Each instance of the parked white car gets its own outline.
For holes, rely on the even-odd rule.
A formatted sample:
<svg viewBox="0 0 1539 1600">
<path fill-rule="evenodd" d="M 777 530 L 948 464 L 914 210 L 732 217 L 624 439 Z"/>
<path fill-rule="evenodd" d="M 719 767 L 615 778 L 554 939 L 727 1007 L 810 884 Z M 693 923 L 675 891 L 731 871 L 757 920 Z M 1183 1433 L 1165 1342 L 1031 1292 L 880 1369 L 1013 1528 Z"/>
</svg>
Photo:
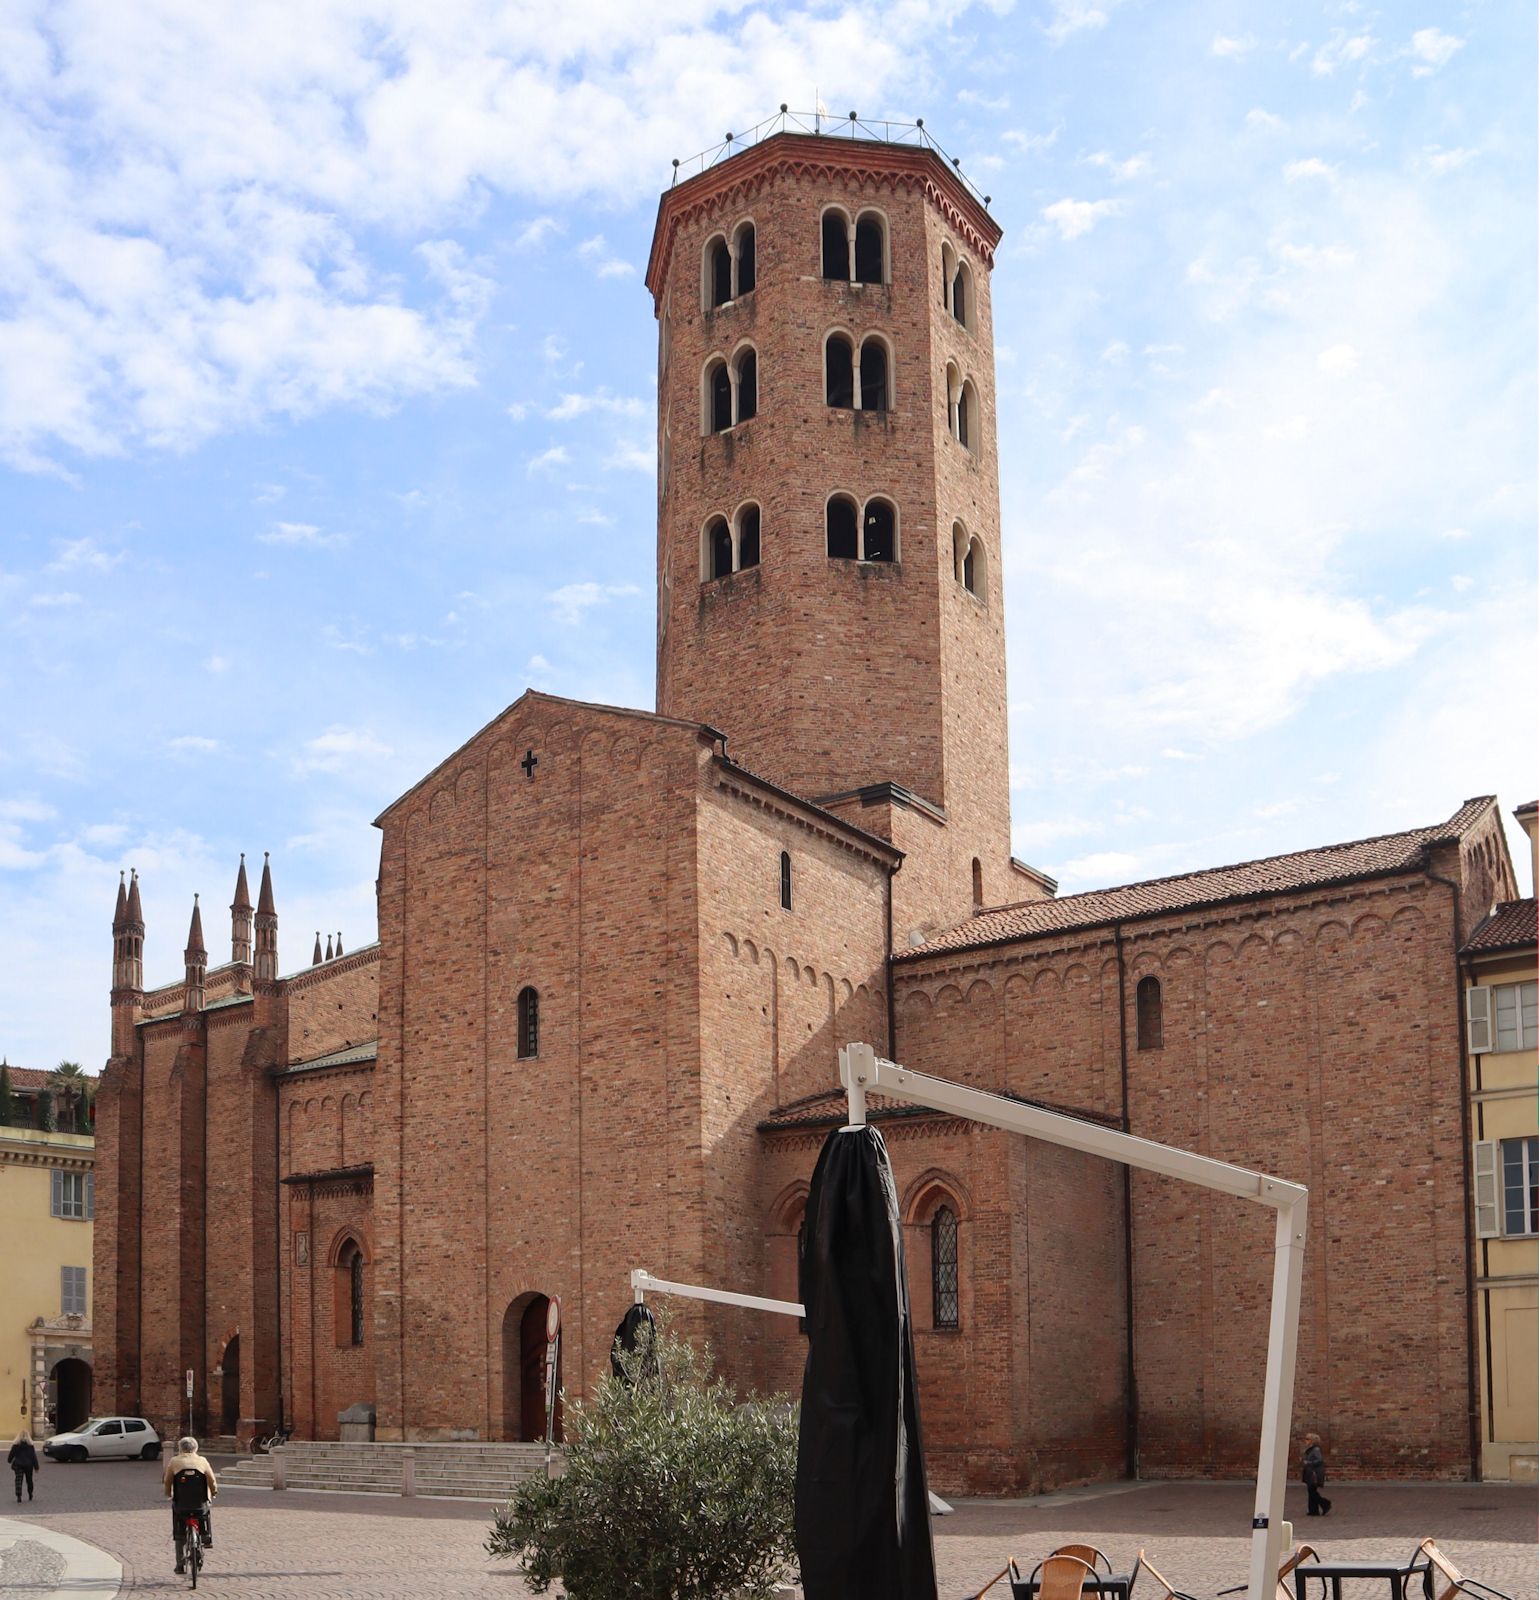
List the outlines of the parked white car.
<svg viewBox="0 0 1539 1600">
<path fill-rule="evenodd" d="M 42 1447 L 46 1456 L 57 1462 L 83 1461 L 95 1458 L 139 1459 L 154 1460 L 161 1454 L 161 1440 L 159 1434 L 145 1419 L 129 1417 L 91 1418 L 77 1430 L 57 1435 L 47 1440 Z"/>
</svg>

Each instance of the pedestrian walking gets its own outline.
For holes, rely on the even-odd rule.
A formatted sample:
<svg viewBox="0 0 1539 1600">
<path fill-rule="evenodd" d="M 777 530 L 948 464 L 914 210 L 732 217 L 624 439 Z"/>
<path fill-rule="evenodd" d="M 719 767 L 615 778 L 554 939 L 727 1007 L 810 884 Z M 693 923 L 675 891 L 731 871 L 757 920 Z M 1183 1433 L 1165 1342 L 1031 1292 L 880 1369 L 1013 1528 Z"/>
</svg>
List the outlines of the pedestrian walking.
<svg viewBox="0 0 1539 1600">
<path fill-rule="evenodd" d="M 24 1427 L 8 1449 L 7 1461 L 14 1474 L 17 1503 L 21 1501 L 23 1482 L 25 1481 L 28 1502 L 34 1497 L 34 1477 L 39 1465 L 37 1453 L 28 1432 Z"/>
<path fill-rule="evenodd" d="M 1326 1481 L 1326 1470 L 1319 1434 L 1311 1432 L 1305 1435 L 1305 1449 L 1302 1462 L 1302 1480 L 1308 1492 L 1308 1507 L 1307 1512 L 1308 1516 L 1329 1515 L 1333 1502 L 1320 1493 Z"/>
</svg>

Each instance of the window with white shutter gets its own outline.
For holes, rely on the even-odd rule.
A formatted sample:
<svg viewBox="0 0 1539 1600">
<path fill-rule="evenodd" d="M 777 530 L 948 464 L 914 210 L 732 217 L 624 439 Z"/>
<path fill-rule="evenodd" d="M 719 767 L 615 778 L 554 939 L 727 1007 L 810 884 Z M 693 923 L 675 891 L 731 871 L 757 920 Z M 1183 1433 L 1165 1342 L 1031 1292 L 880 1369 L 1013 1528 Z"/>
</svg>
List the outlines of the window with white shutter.
<svg viewBox="0 0 1539 1600">
<path fill-rule="evenodd" d="M 93 1175 L 52 1168 L 51 1181 L 51 1215 L 63 1219 L 84 1220 L 95 1214 L 91 1204 L 92 1190 L 88 1179 L 94 1180 Z"/>
<path fill-rule="evenodd" d="M 1534 1048 L 1539 1042 L 1539 981 L 1496 985 L 1491 991 L 1494 1028 L 1494 1049 L 1498 1051 L 1514 1051 Z"/>
<path fill-rule="evenodd" d="M 1503 1234 L 1512 1237 L 1539 1234 L 1539 1136 L 1501 1140 L 1503 1203 Z"/>
<path fill-rule="evenodd" d="M 95 1210 L 95 1187 L 94 1170 L 86 1175 L 86 1193 L 85 1214 L 87 1220 L 94 1220 Z"/>
<path fill-rule="evenodd" d="M 1466 990 L 1467 1043 L 1470 1054 L 1488 1053 L 1492 1048 L 1491 1003 L 1491 991 L 1489 987 L 1477 986 Z"/>
<path fill-rule="evenodd" d="M 1495 1141 L 1479 1141 L 1474 1146 L 1474 1201 L 1476 1236 L 1480 1238 L 1498 1237 L 1500 1233 L 1498 1206 L 1497 1145 Z"/>
</svg>

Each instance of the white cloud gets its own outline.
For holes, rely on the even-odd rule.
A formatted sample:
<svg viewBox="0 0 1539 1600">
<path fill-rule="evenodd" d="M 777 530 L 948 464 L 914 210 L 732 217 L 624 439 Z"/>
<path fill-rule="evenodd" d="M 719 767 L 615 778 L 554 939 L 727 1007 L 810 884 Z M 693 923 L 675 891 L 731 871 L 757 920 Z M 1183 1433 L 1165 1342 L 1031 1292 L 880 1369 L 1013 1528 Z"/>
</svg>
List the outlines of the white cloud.
<svg viewBox="0 0 1539 1600">
<path fill-rule="evenodd" d="M 1139 866 L 1139 857 L 1126 852 L 1112 850 L 1093 853 L 1073 859 L 1062 866 L 1057 875 L 1063 884 L 1085 884 L 1101 887 L 1114 886 L 1134 880 Z"/>
<path fill-rule="evenodd" d="M 392 749 L 367 730 L 334 725 L 321 734 L 304 742 L 301 753 L 293 763 L 297 773 L 338 773 L 356 764 L 377 761 L 392 755 Z"/>
<path fill-rule="evenodd" d="M 1147 175 L 1153 171 L 1153 162 L 1145 151 L 1119 161 L 1104 150 L 1085 157 L 1087 164 L 1100 167 L 1108 171 L 1116 181 L 1123 182 Z"/>
<path fill-rule="evenodd" d="M 547 419 L 559 421 L 571 420 L 594 411 L 630 417 L 644 416 L 648 408 L 640 398 L 615 395 L 606 387 L 600 387 L 597 391 L 590 393 L 564 393 L 556 405 L 545 412 Z"/>
<path fill-rule="evenodd" d="M 1424 153 L 1426 164 L 1433 174 L 1439 176 L 1457 169 L 1476 157 L 1480 153 L 1476 149 L 1461 147 L 1446 149 L 1436 145 L 1425 147 Z"/>
<path fill-rule="evenodd" d="M 1010 108 L 1009 96 L 1003 94 L 996 97 L 986 96 L 974 90 L 964 88 L 958 92 L 956 97 L 959 103 L 975 107 L 996 114 L 1001 114 Z"/>
<path fill-rule="evenodd" d="M 1412 69 L 1414 76 L 1425 77 L 1439 70 L 1465 45 L 1465 40 L 1447 33 L 1435 26 L 1415 31 L 1406 52 L 1416 63 Z"/>
<path fill-rule="evenodd" d="M 1247 112 L 1245 122 L 1248 127 L 1271 130 L 1276 130 L 1283 126 L 1283 119 L 1259 107 L 1254 107 Z"/>
<path fill-rule="evenodd" d="M 608 245 L 604 235 L 600 233 L 582 242 L 577 249 L 577 254 L 591 265 L 601 279 L 634 275 L 635 268 L 633 264 L 615 256 Z"/>
<path fill-rule="evenodd" d="M 1215 35 L 1210 45 L 1210 53 L 1217 57 L 1232 59 L 1240 59 L 1250 54 L 1256 47 L 1256 41 L 1253 36 L 1247 35 L 1240 37 Z"/>
<path fill-rule="evenodd" d="M 1001 140 L 1015 148 L 1023 154 L 1038 154 L 1052 147 L 1056 142 L 1062 130 L 1062 124 L 1058 124 L 1045 133 L 1014 129 L 1004 131 L 1000 136 Z"/>
<path fill-rule="evenodd" d="M 656 451 L 634 441 L 622 440 L 617 442 L 603 464 L 606 471 L 635 471 L 652 474 L 656 468 Z"/>
<path fill-rule="evenodd" d="M 110 555 L 102 550 L 91 537 L 87 536 L 74 540 L 60 542 L 58 554 L 47 570 L 55 572 L 81 569 L 101 573 L 110 572 L 126 558 L 126 552 L 120 551 Z"/>
<path fill-rule="evenodd" d="M 549 595 L 554 621 L 565 626 L 576 626 L 582 622 L 589 611 L 616 598 L 634 597 L 641 592 L 635 585 L 602 585 L 590 580 L 562 586 Z"/>
<path fill-rule="evenodd" d="M 174 752 L 184 754 L 203 754 L 216 752 L 221 748 L 220 741 L 210 737 L 194 735 L 182 735 L 167 740 L 167 748 Z"/>
<path fill-rule="evenodd" d="M 347 542 L 345 534 L 327 534 L 317 525 L 307 523 L 278 521 L 269 530 L 255 535 L 258 542 L 271 545 L 310 548 L 327 548 L 339 546 Z"/>
<path fill-rule="evenodd" d="M 221 655 L 215 654 L 207 658 L 204 664 L 205 670 L 212 674 L 221 674 L 228 671 L 231 664 L 228 658 Z"/>
<path fill-rule="evenodd" d="M 1330 40 L 1317 51 L 1311 63 L 1311 72 L 1317 76 L 1330 76 L 1343 66 L 1361 63 L 1368 58 L 1376 41 L 1368 34 L 1351 34 L 1347 30 L 1337 29 Z"/>
<path fill-rule="evenodd" d="M 1328 377 L 1339 378 L 1350 376 L 1360 365 L 1360 354 L 1351 343 L 1339 343 L 1320 352 L 1316 360 L 1317 368 Z"/>
<path fill-rule="evenodd" d="M 1471 576 L 1461 574 L 1451 575 L 1449 581 L 1451 587 L 1457 592 L 1465 592 L 1472 588 L 1475 581 Z"/>
<path fill-rule="evenodd" d="M 564 225 L 556 218 L 549 215 L 541 215 L 534 218 L 520 230 L 513 242 L 512 248 L 519 251 L 532 249 L 541 245 L 548 239 L 564 231 Z"/>
<path fill-rule="evenodd" d="M 37 593 L 28 600 L 31 607 L 43 609 L 57 609 L 74 607 L 82 603 L 82 595 L 71 591 Z"/>
<path fill-rule="evenodd" d="M 532 476 L 547 471 L 557 466 L 567 464 L 570 457 L 565 446 L 557 444 L 530 458 L 526 466 L 527 475 Z"/>
<path fill-rule="evenodd" d="M 1116 200 L 1086 201 L 1064 198 L 1043 208 L 1041 215 L 1058 229 L 1061 239 L 1070 241 L 1091 231 L 1103 218 L 1120 214 L 1123 202 Z"/>
<path fill-rule="evenodd" d="M 1109 21 L 1109 12 L 1119 4 L 1121 0 L 1063 0 L 1050 0 L 1051 20 L 1044 29 L 1048 37 L 1058 43 L 1080 32 L 1104 29 Z"/>
<path fill-rule="evenodd" d="M 1470 530 L 1465 527 L 1452 527 L 1443 531 L 1442 537 L 1448 540 L 1458 542 L 1467 541 L 1471 536 Z"/>
<path fill-rule="evenodd" d="M 1315 180 L 1334 181 L 1336 174 L 1334 167 L 1317 157 L 1310 157 L 1289 162 L 1283 169 L 1283 175 L 1286 181 L 1290 183 Z"/>
</svg>

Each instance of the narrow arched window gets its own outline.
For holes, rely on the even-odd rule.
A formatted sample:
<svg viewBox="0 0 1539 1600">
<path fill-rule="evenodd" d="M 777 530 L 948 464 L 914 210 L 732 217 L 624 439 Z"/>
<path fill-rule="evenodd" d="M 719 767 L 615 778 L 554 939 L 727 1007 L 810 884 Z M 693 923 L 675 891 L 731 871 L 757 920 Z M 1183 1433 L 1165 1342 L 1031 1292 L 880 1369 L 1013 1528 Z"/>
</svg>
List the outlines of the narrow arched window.
<svg viewBox="0 0 1539 1600">
<path fill-rule="evenodd" d="M 755 417 L 757 410 L 757 354 L 751 347 L 742 351 L 736 359 L 736 410 L 735 421 L 740 423 Z"/>
<path fill-rule="evenodd" d="M 941 305 L 948 311 L 952 310 L 952 290 L 957 270 L 957 259 L 955 251 L 949 242 L 943 242 L 941 249 Z"/>
<path fill-rule="evenodd" d="M 749 504 L 741 509 L 738 515 L 738 570 L 758 566 L 760 559 L 761 510 L 757 504 Z"/>
<path fill-rule="evenodd" d="M 732 385 L 731 376 L 725 360 L 716 359 L 707 369 L 705 390 L 706 432 L 715 433 L 727 431 L 732 425 Z"/>
<path fill-rule="evenodd" d="M 780 856 L 779 880 L 780 884 L 780 903 L 782 908 L 788 910 L 792 909 L 792 892 L 791 859 L 787 852 L 782 852 Z"/>
<path fill-rule="evenodd" d="M 830 408 L 852 408 L 854 404 L 854 360 L 852 342 L 844 335 L 834 334 L 827 339 L 825 346 L 826 402 Z"/>
<path fill-rule="evenodd" d="M 865 213 L 858 219 L 855 231 L 855 281 L 865 284 L 880 284 L 886 282 L 885 263 L 885 223 L 877 213 Z"/>
<path fill-rule="evenodd" d="M 705 530 L 704 567 L 703 576 L 709 580 L 729 575 L 733 570 L 733 556 L 731 532 L 725 517 L 716 517 L 709 522 Z"/>
<path fill-rule="evenodd" d="M 1162 1049 L 1162 994 L 1159 979 L 1151 975 L 1139 980 L 1136 992 L 1136 1012 L 1137 1046 L 1140 1050 Z"/>
<path fill-rule="evenodd" d="M 713 309 L 729 302 L 732 298 L 732 262 L 727 240 L 717 235 L 706 246 L 706 271 L 707 309 Z"/>
<path fill-rule="evenodd" d="M 965 327 L 970 326 L 968 306 L 969 300 L 969 287 L 967 270 L 964 264 L 958 266 L 953 278 L 950 292 L 951 312 L 954 319 Z"/>
<path fill-rule="evenodd" d="M 932 1325 L 938 1329 L 955 1329 L 959 1327 L 959 1259 L 957 1218 L 949 1206 L 941 1205 L 934 1214 L 931 1224 L 932 1281 Z"/>
<path fill-rule="evenodd" d="M 842 212 L 835 210 L 824 211 L 821 226 L 822 260 L 822 275 L 825 280 L 848 282 L 850 278 L 848 220 Z"/>
<path fill-rule="evenodd" d="M 959 443 L 968 449 L 972 448 L 973 419 L 972 414 L 974 407 L 973 390 L 970 382 L 965 382 L 959 393 L 956 406 L 956 425 L 955 434 Z"/>
<path fill-rule="evenodd" d="M 981 910 L 984 903 L 982 870 L 980 858 L 973 858 L 971 863 L 972 879 L 972 896 L 973 908 L 975 913 Z"/>
<path fill-rule="evenodd" d="M 531 986 L 526 986 L 520 991 L 517 1001 L 517 1056 L 521 1059 L 535 1058 L 539 1052 L 539 998 L 537 990 Z"/>
<path fill-rule="evenodd" d="M 828 502 L 826 514 L 827 553 L 830 558 L 854 560 L 859 557 L 858 524 L 858 513 L 854 502 L 845 496 L 835 496 Z"/>
<path fill-rule="evenodd" d="M 889 387 L 887 349 L 880 339 L 871 336 L 862 343 L 860 358 L 860 409 L 872 411 L 887 411 L 889 403 Z"/>
<path fill-rule="evenodd" d="M 756 285 L 756 238 L 754 225 L 748 221 L 740 225 L 735 235 L 735 296 L 740 297 L 753 291 Z"/>
<path fill-rule="evenodd" d="M 894 562 L 897 558 L 897 537 L 896 514 L 894 506 L 884 499 L 876 498 L 866 503 L 863 521 L 861 558 L 868 562 Z"/>
<path fill-rule="evenodd" d="M 353 1247 L 349 1267 L 350 1330 L 352 1346 L 362 1346 L 364 1342 L 365 1325 L 364 1302 L 364 1261 L 361 1249 Z"/>
</svg>

